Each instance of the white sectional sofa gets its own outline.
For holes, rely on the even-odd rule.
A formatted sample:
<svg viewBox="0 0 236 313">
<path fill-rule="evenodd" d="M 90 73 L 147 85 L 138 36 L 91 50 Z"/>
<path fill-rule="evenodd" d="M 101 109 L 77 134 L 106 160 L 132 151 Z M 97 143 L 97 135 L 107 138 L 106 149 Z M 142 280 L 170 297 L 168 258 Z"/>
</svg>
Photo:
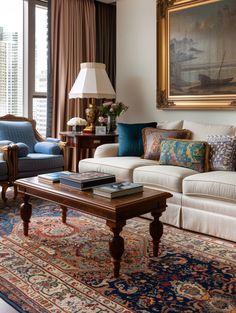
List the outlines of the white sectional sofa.
<svg viewBox="0 0 236 313">
<path fill-rule="evenodd" d="M 82 172 L 93 170 L 115 174 L 118 180 L 127 180 L 142 183 L 149 188 L 170 191 L 174 196 L 168 200 L 168 206 L 166 211 L 162 217 L 162 221 L 166 223 L 177 227 L 210 235 L 236 242 L 236 172 L 224 171 L 212 171 L 203 173 L 199 173 L 191 169 L 181 167 L 166 165 L 159 165 L 157 161 L 149 160 L 138 157 L 118 157 L 118 149 L 119 143 L 115 144 L 107 144 L 98 147 L 93 158 L 81 160 L 79 164 L 79 171 Z M 231 125 L 223 125 L 205 124 L 186 121 L 179 121 L 175 122 L 158 124 L 159 128 L 170 129 L 187 129 L 192 131 L 192 140 L 206 140 L 207 135 L 228 135 L 232 136 L 236 134 L 236 127 Z"/>
</svg>

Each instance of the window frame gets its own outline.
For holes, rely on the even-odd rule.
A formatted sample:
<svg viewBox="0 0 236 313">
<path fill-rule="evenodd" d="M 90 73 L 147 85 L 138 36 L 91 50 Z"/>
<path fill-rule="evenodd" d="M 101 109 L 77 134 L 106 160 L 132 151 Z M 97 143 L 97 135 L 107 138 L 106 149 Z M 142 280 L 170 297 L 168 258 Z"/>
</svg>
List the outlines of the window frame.
<svg viewBox="0 0 236 313">
<path fill-rule="evenodd" d="M 33 99 L 38 98 L 42 98 L 47 99 L 47 92 L 39 92 L 35 90 L 35 33 L 36 17 L 35 13 L 37 4 L 39 6 L 48 8 L 48 4 L 46 0 L 24 0 L 24 44 L 24 103 L 23 108 L 24 116 L 31 118 L 33 118 Z"/>
</svg>

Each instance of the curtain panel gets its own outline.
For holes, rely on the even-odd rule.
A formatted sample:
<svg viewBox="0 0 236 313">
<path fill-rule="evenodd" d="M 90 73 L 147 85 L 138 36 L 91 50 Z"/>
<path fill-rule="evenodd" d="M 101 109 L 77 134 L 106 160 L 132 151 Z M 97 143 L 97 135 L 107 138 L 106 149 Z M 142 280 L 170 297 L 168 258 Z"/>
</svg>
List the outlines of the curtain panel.
<svg viewBox="0 0 236 313">
<path fill-rule="evenodd" d="M 97 1 L 95 1 L 96 9 L 96 62 L 106 63 L 106 70 L 113 86 L 115 90 L 116 84 L 116 5 L 109 4 L 105 4 Z"/>
<path fill-rule="evenodd" d="M 93 0 L 51 0 L 51 53 L 52 75 L 52 135 L 58 137 L 61 130 L 65 130 L 65 126 L 68 120 L 74 116 L 83 116 L 83 108 L 82 101 L 78 99 L 68 99 L 69 92 L 80 70 L 80 63 L 85 62 L 95 62 L 96 46 L 95 4 Z"/>
</svg>

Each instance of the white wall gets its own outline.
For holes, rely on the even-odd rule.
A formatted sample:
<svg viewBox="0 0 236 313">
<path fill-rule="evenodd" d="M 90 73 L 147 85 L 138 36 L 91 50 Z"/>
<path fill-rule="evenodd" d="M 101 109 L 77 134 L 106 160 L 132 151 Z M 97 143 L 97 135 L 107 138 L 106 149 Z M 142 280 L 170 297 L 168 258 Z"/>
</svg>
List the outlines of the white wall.
<svg viewBox="0 0 236 313">
<path fill-rule="evenodd" d="M 122 101 L 129 106 L 128 110 L 119 120 L 132 123 L 137 122 L 185 119 L 195 121 L 208 122 L 224 124 L 236 124 L 236 111 L 164 111 L 156 109 L 156 0 L 118 0 L 117 3 L 117 93 L 117 100 Z"/>
</svg>

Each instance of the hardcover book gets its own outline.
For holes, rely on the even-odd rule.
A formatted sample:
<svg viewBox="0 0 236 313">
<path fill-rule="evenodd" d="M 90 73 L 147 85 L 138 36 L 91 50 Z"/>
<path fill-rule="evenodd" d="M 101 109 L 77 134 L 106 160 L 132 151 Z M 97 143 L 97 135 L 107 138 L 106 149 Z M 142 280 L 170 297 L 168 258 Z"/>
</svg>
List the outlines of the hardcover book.
<svg viewBox="0 0 236 313">
<path fill-rule="evenodd" d="M 109 183 L 115 182 L 115 175 L 113 175 L 105 173 L 100 172 L 90 171 L 91 172 L 77 173 L 72 173 L 68 175 L 61 177 L 60 182 L 61 184 L 82 190 L 88 189 L 93 187 L 96 186 L 104 184 Z"/>
<path fill-rule="evenodd" d="M 93 192 L 95 195 L 104 196 L 102 197 L 113 198 L 128 195 L 140 192 L 144 191 L 143 190 L 143 185 L 141 184 L 129 182 L 121 182 L 119 183 L 112 183 L 93 188 Z"/>
<path fill-rule="evenodd" d="M 72 174 L 71 172 L 67 171 L 58 171 L 60 172 L 55 172 L 43 174 L 38 175 L 38 181 L 45 183 L 52 183 L 59 182 L 61 177 L 67 175 Z"/>
</svg>

